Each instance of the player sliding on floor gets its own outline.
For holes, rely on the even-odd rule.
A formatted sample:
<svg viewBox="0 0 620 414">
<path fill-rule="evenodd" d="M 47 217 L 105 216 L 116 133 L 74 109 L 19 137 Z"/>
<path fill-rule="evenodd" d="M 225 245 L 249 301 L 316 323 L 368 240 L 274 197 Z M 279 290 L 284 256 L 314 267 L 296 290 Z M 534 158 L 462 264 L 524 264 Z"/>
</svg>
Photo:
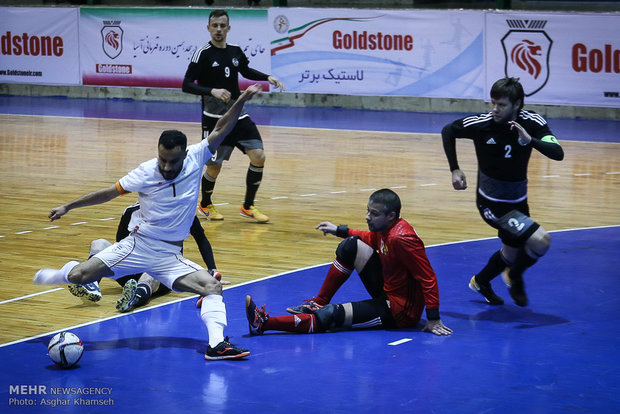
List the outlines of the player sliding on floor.
<svg viewBox="0 0 620 414">
<path fill-rule="evenodd" d="M 49 215 L 51 221 L 59 219 L 72 209 L 104 203 L 129 192 L 138 192 L 141 209 L 132 216 L 130 225 L 133 230 L 130 235 L 100 252 L 85 262 L 70 261 L 60 269 L 43 269 L 37 272 L 34 278 L 34 284 L 53 285 L 64 283 L 85 284 L 99 280 L 103 277 L 119 278 L 125 275 L 146 272 L 173 290 L 196 293 L 204 297 L 201 306 L 201 317 L 207 328 L 209 339 L 205 359 L 212 360 L 242 358 L 251 354 L 248 350 L 236 347 L 224 337 L 224 329 L 227 325 L 226 310 L 222 297 L 221 283 L 199 265 L 183 257 L 181 250 L 183 242 L 189 235 L 191 225 L 195 217 L 195 209 L 200 189 L 200 179 L 204 164 L 213 154 L 237 121 L 245 102 L 261 92 L 260 85 L 256 84 L 249 87 L 220 119 L 208 138 L 197 144 L 187 146 L 187 138 L 182 132 L 174 130 L 164 131 L 159 138 L 158 157 L 145 162 L 122 178 L 114 185 L 85 195 L 64 205 L 52 209 Z"/>
</svg>

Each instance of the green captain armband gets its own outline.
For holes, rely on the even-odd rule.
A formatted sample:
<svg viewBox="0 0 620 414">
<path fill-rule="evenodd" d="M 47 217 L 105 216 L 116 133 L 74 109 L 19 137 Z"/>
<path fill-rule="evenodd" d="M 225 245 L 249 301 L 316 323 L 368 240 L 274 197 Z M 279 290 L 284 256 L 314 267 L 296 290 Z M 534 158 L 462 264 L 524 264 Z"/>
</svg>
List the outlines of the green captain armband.
<svg viewBox="0 0 620 414">
<path fill-rule="evenodd" d="M 559 145 L 559 143 L 556 137 L 552 135 L 547 135 L 543 137 L 542 136 L 541 141 L 545 142 L 552 143 Z"/>
</svg>

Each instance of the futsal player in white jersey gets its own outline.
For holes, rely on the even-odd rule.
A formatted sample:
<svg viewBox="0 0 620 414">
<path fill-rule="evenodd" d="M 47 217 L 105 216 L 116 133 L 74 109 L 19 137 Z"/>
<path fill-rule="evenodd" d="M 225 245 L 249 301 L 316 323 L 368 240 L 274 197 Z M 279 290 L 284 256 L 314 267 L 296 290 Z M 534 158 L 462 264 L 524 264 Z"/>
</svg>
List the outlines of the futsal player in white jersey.
<svg viewBox="0 0 620 414">
<path fill-rule="evenodd" d="M 204 296 L 201 307 L 201 315 L 209 334 L 209 343 L 204 359 L 211 360 L 244 358 L 250 354 L 248 350 L 236 347 L 224 337 L 224 329 L 227 324 L 225 307 L 222 297 L 221 283 L 199 265 L 182 256 L 181 250 L 183 241 L 190 235 L 189 230 L 195 216 L 195 207 L 198 199 L 203 166 L 234 126 L 245 102 L 261 92 L 261 86 L 256 84 L 249 87 L 219 121 L 207 139 L 187 147 L 187 138 L 182 132 L 173 130 L 164 131 L 159 138 L 158 157 L 145 162 L 122 178 L 114 185 L 85 195 L 68 203 L 52 209 L 49 215 L 51 221 L 57 220 L 72 209 L 104 203 L 129 192 L 138 192 L 141 209 L 131 218 L 130 227 L 134 229 L 129 236 L 98 253 L 85 262 L 70 261 L 60 269 L 43 269 L 37 272 L 34 278 L 34 284 L 53 285 L 64 283 L 84 284 L 100 280 L 103 276 L 116 279 L 129 274 L 146 272 L 174 291 L 191 292 Z"/>
</svg>

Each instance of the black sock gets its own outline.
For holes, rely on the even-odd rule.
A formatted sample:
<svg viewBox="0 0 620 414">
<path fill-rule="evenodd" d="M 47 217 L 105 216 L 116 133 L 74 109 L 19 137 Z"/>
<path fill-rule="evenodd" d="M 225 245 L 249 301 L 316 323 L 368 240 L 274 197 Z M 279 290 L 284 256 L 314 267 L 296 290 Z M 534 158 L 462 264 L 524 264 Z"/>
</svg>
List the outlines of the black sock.
<svg viewBox="0 0 620 414">
<path fill-rule="evenodd" d="M 247 209 L 254 204 L 254 200 L 262 179 L 263 175 L 263 167 L 258 167 L 251 164 L 250 165 L 247 172 L 246 179 L 246 192 L 244 204 L 244 208 Z"/>
<path fill-rule="evenodd" d="M 486 284 L 502 272 L 507 266 L 507 265 L 503 259 L 500 250 L 498 250 L 490 257 L 488 262 L 486 266 L 476 275 L 476 282 Z"/>
<path fill-rule="evenodd" d="M 211 197 L 213 192 L 215 184 L 215 180 L 208 180 L 203 174 L 202 179 L 202 185 L 201 190 L 202 196 L 200 204 L 203 208 L 213 203 Z"/>
<path fill-rule="evenodd" d="M 146 305 L 149 300 L 151 296 L 151 289 L 149 285 L 144 283 L 139 283 L 137 287 L 136 294 L 137 300 L 135 304 L 134 303 L 134 307 L 138 307 Z"/>
<path fill-rule="evenodd" d="M 535 264 L 538 260 L 532 258 L 526 253 L 524 249 L 520 249 L 513 265 L 510 269 L 509 274 L 510 279 L 514 282 L 518 282 L 522 280 L 522 276 L 525 270 Z"/>
</svg>

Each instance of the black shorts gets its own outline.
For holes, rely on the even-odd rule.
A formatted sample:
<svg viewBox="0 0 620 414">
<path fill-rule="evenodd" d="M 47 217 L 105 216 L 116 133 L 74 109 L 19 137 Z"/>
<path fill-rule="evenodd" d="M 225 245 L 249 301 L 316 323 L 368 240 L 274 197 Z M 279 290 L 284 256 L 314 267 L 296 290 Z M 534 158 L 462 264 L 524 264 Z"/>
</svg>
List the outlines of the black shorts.
<svg viewBox="0 0 620 414">
<path fill-rule="evenodd" d="M 382 328 L 395 328 L 397 325 L 389 307 L 389 301 L 383 287 L 384 279 L 383 281 L 382 264 L 379 255 L 375 250 L 364 268 L 359 274 L 360 278 L 366 289 L 372 298 L 367 300 L 352 302 L 353 312 L 353 325 L 363 324 L 376 319 L 380 317 Z"/>
<path fill-rule="evenodd" d="M 513 247 L 520 247 L 524 245 L 527 239 L 541 226 L 529 217 L 529 207 L 527 203 L 527 199 L 518 203 L 507 203 L 490 201 L 478 193 L 477 196 L 477 205 L 480 215 L 487 224 L 498 230 L 498 236 L 504 244 Z"/>
<path fill-rule="evenodd" d="M 260 148 L 262 148 L 262 139 L 256 125 L 248 115 L 238 120 L 238 121 L 232 130 L 224 140 L 220 146 L 225 146 L 236 147 L 245 153 L 246 147 L 241 141 L 260 141 Z M 208 117 L 203 114 L 202 117 L 202 123 L 203 139 L 208 136 L 209 133 L 214 130 L 216 124 L 219 118 Z"/>
</svg>

